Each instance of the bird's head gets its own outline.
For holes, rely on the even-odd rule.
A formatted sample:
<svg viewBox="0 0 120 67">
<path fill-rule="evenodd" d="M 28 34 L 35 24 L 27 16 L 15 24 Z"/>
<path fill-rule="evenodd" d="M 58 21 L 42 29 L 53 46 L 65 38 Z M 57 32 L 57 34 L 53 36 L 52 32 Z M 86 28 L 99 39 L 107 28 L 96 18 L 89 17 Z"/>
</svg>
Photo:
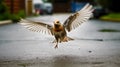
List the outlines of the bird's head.
<svg viewBox="0 0 120 67">
<path fill-rule="evenodd" d="M 57 27 L 61 26 L 61 24 L 59 20 L 55 20 L 54 22 L 54 26 Z"/>
<path fill-rule="evenodd" d="M 60 21 L 59 20 L 55 20 L 54 23 L 56 25 L 61 25 Z"/>
</svg>

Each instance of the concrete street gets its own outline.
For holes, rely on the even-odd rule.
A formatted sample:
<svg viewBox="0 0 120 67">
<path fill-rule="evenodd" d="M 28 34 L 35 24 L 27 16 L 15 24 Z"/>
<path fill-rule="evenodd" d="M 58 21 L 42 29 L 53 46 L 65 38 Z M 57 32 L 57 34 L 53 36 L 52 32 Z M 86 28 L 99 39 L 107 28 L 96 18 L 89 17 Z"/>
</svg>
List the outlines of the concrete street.
<svg viewBox="0 0 120 67">
<path fill-rule="evenodd" d="M 54 37 L 49 35 L 41 34 L 43 33 L 32 32 L 25 28 L 19 24 L 15 24 L 1 25 L 0 28 L 0 67 L 120 67 L 120 32 L 99 32 L 99 30 L 104 29 L 109 29 L 120 30 L 120 23 L 118 22 L 109 22 L 105 21 L 95 20 L 92 19 L 85 23 L 84 23 L 76 29 L 67 34 L 69 35 L 68 36 L 74 39 L 76 39 L 75 40 L 63 43 L 60 43 L 58 49 L 54 49 L 54 45 L 55 44 L 51 43 L 54 39 Z M 47 23 L 52 24 L 54 20 L 58 18 L 62 22 L 66 21 L 64 20 L 71 14 L 55 14 L 51 16 L 48 16 L 50 15 L 28 18 L 26 19 L 28 19 L 36 21 L 42 21 Z"/>
</svg>

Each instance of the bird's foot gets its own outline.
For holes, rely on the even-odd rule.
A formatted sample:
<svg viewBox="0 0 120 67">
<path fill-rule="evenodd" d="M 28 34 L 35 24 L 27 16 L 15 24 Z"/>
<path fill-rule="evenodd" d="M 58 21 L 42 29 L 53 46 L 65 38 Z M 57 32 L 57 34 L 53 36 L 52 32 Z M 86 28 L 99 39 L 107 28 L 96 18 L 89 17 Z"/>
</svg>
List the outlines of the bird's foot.
<svg viewBox="0 0 120 67">
<path fill-rule="evenodd" d="M 55 47 L 55 49 L 58 48 L 58 41 L 55 45 L 54 49 Z"/>
<path fill-rule="evenodd" d="M 54 49 L 55 47 L 55 49 L 58 48 L 58 45 L 55 45 Z"/>
</svg>

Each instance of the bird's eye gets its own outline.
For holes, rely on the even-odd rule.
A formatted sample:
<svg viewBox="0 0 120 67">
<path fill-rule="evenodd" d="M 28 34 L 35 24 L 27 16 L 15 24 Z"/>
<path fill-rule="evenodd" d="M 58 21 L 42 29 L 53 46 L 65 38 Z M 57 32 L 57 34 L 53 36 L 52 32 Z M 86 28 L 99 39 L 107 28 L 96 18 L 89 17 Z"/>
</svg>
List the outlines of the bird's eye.
<svg viewBox="0 0 120 67">
<path fill-rule="evenodd" d="M 58 23 L 59 23 L 59 21 L 55 22 Z"/>
</svg>

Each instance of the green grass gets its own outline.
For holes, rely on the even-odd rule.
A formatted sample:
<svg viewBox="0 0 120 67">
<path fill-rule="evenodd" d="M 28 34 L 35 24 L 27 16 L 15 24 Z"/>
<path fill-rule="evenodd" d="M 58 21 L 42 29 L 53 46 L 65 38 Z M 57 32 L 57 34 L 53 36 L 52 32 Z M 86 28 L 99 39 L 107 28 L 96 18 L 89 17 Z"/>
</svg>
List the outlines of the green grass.
<svg viewBox="0 0 120 67">
<path fill-rule="evenodd" d="M 120 30 L 110 29 L 103 29 L 99 30 L 99 32 L 120 32 Z"/>
<path fill-rule="evenodd" d="M 109 14 L 105 17 L 114 18 L 119 18 L 120 20 L 120 13 L 112 13 L 110 14 Z"/>
<path fill-rule="evenodd" d="M 116 21 L 120 22 L 120 13 L 111 13 L 107 15 L 101 17 L 100 19 L 112 21 Z"/>
<path fill-rule="evenodd" d="M 20 10 L 19 12 L 15 14 L 11 14 L 10 12 L 6 12 L 2 14 L 0 14 L 0 21 L 7 20 L 12 20 L 14 22 L 18 22 L 20 19 L 20 17 L 25 18 L 26 17 L 25 12 L 24 10 Z"/>
</svg>

